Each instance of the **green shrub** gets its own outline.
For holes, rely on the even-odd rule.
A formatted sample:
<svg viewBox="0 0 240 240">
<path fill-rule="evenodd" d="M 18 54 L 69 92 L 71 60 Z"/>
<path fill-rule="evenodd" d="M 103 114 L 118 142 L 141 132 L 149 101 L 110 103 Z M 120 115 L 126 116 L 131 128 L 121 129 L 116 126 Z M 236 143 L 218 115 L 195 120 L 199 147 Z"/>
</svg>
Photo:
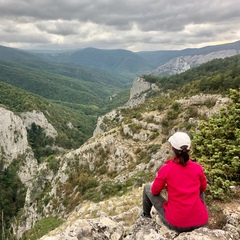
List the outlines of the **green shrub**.
<svg viewBox="0 0 240 240">
<path fill-rule="evenodd" d="M 199 132 L 193 132 L 193 144 L 194 156 L 199 163 L 203 166 L 208 180 L 208 187 L 207 191 L 209 194 L 208 198 L 215 199 L 223 199 L 227 196 L 231 197 L 232 193 L 230 186 L 240 184 L 240 180 L 239 176 L 240 170 L 240 98 L 240 90 L 230 90 L 230 96 L 233 102 L 225 109 L 221 110 L 220 114 L 212 117 L 206 122 L 202 121 L 199 127 Z"/>
<path fill-rule="evenodd" d="M 216 102 L 216 100 L 214 99 L 207 99 L 204 104 L 209 108 L 211 108 L 215 106 Z"/>
<path fill-rule="evenodd" d="M 198 110 L 196 106 L 189 106 L 187 110 L 186 109 L 186 113 L 185 120 L 188 120 L 190 118 L 194 118 L 198 117 Z"/>
<path fill-rule="evenodd" d="M 47 217 L 42 219 L 35 224 L 34 228 L 24 233 L 22 240 L 36 240 L 43 236 L 52 230 L 56 228 L 61 225 L 64 221 L 56 218 L 54 217 Z"/>
<path fill-rule="evenodd" d="M 179 112 L 181 109 L 181 104 L 178 102 L 173 102 L 171 106 L 171 108 L 175 111 Z"/>
<path fill-rule="evenodd" d="M 178 116 L 179 113 L 177 113 L 179 112 L 171 109 L 167 112 L 167 117 L 166 115 L 167 120 L 171 121 L 169 120 L 175 120 Z"/>
<path fill-rule="evenodd" d="M 149 145 L 147 149 L 150 154 L 154 154 L 160 150 L 161 146 L 160 144 L 153 144 Z"/>
<path fill-rule="evenodd" d="M 133 134 L 138 133 L 139 133 L 142 128 L 142 126 L 138 124 L 133 123 L 128 125 L 130 126 L 129 127 L 133 133 Z"/>
</svg>

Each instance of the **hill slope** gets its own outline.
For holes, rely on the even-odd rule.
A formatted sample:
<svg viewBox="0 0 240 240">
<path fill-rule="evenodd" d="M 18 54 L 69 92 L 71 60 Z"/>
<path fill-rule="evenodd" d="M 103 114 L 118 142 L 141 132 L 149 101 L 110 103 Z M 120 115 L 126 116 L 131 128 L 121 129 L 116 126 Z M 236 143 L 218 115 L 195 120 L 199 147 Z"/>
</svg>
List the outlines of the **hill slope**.
<svg viewBox="0 0 240 240">
<path fill-rule="evenodd" d="M 91 48 L 87 48 L 68 52 L 60 53 L 35 53 L 36 55 L 48 60 L 81 66 L 92 67 L 92 68 L 108 70 L 117 74 L 121 73 L 126 76 L 130 76 L 134 77 L 141 74 L 154 68 L 154 66 L 144 59 L 136 54 L 130 51 L 120 49 L 110 50 L 106 50 Z"/>
<path fill-rule="evenodd" d="M 1 57 L 0 65 L 1 71 L 0 80 L 37 94 L 49 99 L 59 100 L 67 102 L 82 104 L 94 104 L 98 106 L 102 106 L 106 104 L 110 96 L 122 90 L 127 88 L 132 80 L 120 74 L 117 74 L 97 69 L 92 69 L 88 67 L 79 67 L 49 62 L 43 60 L 31 54 L 15 49 L 0 47 L 0 59 Z"/>
</svg>

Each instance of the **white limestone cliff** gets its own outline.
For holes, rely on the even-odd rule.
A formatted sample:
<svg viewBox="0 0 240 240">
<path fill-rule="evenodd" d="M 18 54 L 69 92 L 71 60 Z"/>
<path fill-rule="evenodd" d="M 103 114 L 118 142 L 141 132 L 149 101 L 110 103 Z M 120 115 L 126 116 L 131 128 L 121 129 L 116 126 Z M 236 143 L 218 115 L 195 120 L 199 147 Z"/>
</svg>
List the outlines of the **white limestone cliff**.
<svg viewBox="0 0 240 240">
<path fill-rule="evenodd" d="M 24 125 L 27 129 L 30 129 L 32 124 L 33 123 L 34 123 L 44 129 L 45 132 L 47 136 L 49 136 L 55 138 L 58 134 L 57 132 L 52 125 L 53 124 L 50 124 L 43 113 L 39 111 L 34 110 L 31 112 L 25 112 L 20 114 L 21 117 Z M 68 124 L 70 128 L 70 123 L 68 123 Z"/>
<path fill-rule="evenodd" d="M 4 167 L 8 167 L 11 163 L 13 159 L 15 159 L 20 155 L 24 155 L 29 147 L 28 145 L 27 134 L 27 133 L 26 129 L 21 118 L 10 111 L 2 107 L 0 107 L 0 150 L 0 157 L 4 160 L 3 165 L 4 163 Z"/>
<path fill-rule="evenodd" d="M 146 82 L 143 78 L 137 77 L 134 81 L 132 86 L 130 90 L 130 96 L 128 102 L 123 107 L 116 109 L 115 109 L 108 113 L 104 115 L 99 117 L 97 123 L 96 127 L 94 131 L 93 136 L 103 133 L 107 130 L 107 125 L 109 125 L 103 121 L 106 120 L 111 121 L 117 117 L 120 122 L 122 119 L 122 117 L 120 113 L 120 109 L 123 108 L 128 108 L 139 104 L 144 102 L 146 99 L 148 94 L 151 93 L 159 91 L 159 89 L 157 85 L 152 83 Z"/>
<path fill-rule="evenodd" d="M 4 169 L 6 168 L 17 158 L 19 162 L 19 169 L 17 173 L 20 180 L 25 186 L 27 190 L 27 194 L 25 200 L 25 204 L 22 217 L 24 220 L 24 224 L 12 223 L 13 230 L 17 236 L 21 236 L 24 231 L 33 227 L 34 223 L 40 218 L 36 211 L 37 207 L 36 203 L 33 202 L 31 198 L 35 187 L 34 185 L 37 180 L 37 175 L 40 173 L 43 166 L 40 166 L 35 158 L 32 150 L 28 142 L 27 133 L 27 129 L 30 128 L 33 122 L 42 127 L 45 131 L 48 136 L 57 137 L 57 131 L 53 127 L 47 120 L 43 113 L 37 111 L 21 113 L 20 116 L 15 114 L 11 111 L 8 110 L 3 107 L 0 107 L 0 158 L 2 161 Z M 52 176 L 49 173 L 48 176 Z"/>
<path fill-rule="evenodd" d="M 159 89 L 157 85 L 153 83 L 146 82 L 143 78 L 139 77 L 135 79 L 132 86 L 130 90 L 130 96 L 129 100 L 126 104 L 126 106 L 133 106 L 144 102 L 147 96 L 150 92 L 152 93 L 158 91 L 159 91 Z"/>
<path fill-rule="evenodd" d="M 186 56 L 182 56 L 172 59 L 168 62 L 160 66 L 156 69 L 151 72 L 151 74 L 156 75 L 172 75 L 181 73 L 186 71 L 193 67 L 199 66 L 200 64 L 208 62 L 214 59 L 221 59 L 239 54 L 240 54 L 240 50 L 230 49 L 228 50 L 224 50 L 213 52 L 206 54 L 196 55 L 190 56 L 192 55 Z"/>
</svg>

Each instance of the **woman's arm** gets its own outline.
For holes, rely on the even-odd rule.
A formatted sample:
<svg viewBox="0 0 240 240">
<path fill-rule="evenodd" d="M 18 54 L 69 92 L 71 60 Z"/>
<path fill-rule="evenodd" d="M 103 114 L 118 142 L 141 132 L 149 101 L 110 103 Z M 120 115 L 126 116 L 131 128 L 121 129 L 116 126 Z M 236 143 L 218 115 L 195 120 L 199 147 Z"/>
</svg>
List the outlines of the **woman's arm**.
<svg viewBox="0 0 240 240">
<path fill-rule="evenodd" d="M 165 165 L 161 167 L 158 172 L 157 175 L 154 180 L 151 187 L 151 191 L 153 195 L 159 195 L 162 190 L 163 190 L 166 185 L 166 165 Z"/>
</svg>

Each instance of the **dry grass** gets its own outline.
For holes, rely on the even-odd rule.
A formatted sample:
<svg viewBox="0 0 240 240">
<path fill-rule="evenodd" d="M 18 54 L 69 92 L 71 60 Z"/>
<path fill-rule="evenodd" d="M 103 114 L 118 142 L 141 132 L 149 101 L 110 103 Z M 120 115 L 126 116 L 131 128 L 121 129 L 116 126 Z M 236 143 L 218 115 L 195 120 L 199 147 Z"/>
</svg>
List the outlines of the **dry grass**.
<svg viewBox="0 0 240 240">
<path fill-rule="evenodd" d="M 214 201 L 208 206 L 209 216 L 209 221 L 208 228 L 213 229 L 222 229 L 222 228 L 226 223 L 227 219 L 227 215 L 232 212 L 235 212 L 240 206 L 240 198 L 234 198 L 229 202 L 224 202 Z"/>
</svg>

